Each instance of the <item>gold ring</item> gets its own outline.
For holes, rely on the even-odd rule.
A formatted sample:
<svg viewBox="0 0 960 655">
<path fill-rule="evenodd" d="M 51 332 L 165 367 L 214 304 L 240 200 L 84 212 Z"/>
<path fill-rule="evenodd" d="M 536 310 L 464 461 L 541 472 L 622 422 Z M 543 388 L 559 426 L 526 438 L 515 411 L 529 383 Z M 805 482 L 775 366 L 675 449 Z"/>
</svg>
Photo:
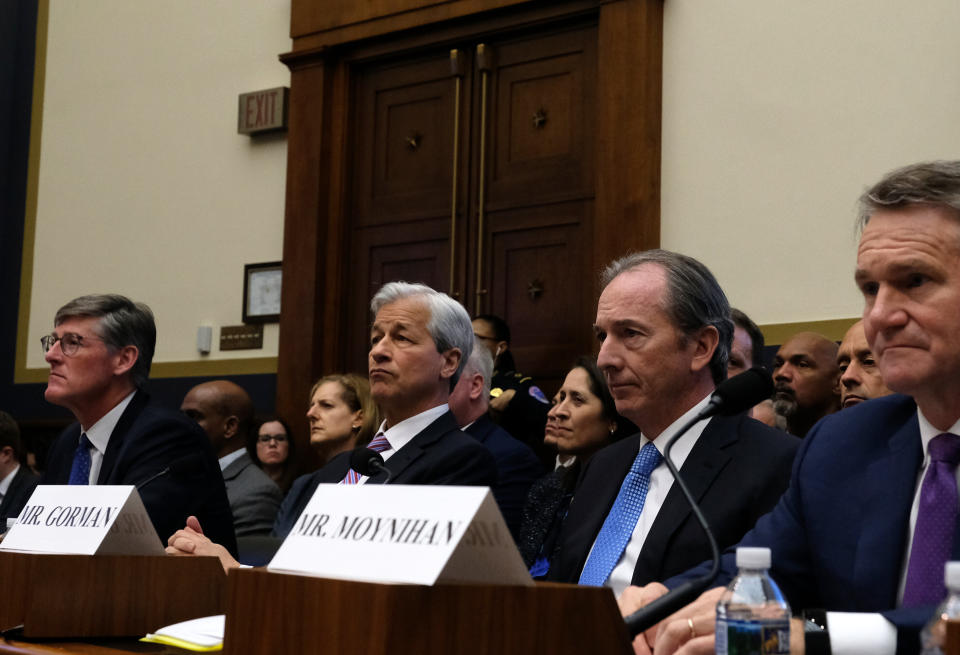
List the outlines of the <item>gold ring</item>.
<svg viewBox="0 0 960 655">
<path fill-rule="evenodd" d="M 690 639 L 693 639 L 697 637 L 697 636 L 693 623 L 692 618 L 688 618 L 687 622 L 690 632 Z"/>
</svg>

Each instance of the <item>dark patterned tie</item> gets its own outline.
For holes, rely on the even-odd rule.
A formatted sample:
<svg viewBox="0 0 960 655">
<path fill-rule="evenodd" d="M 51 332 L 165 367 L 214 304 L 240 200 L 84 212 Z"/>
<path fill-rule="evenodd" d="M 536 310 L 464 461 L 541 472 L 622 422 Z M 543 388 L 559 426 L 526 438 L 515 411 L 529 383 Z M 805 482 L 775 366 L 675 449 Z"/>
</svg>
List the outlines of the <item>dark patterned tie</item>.
<svg viewBox="0 0 960 655">
<path fill-rule="evenodd" d="M 91 461 L 90 448 L 93 446 L 84 432 L 80 437 L 74 456 L 68 485 L 88 485 L 91 465 Z"/>
<path fill-rule="evenodd" d="M 379 453 L 391 448 L 390 444 L 382 432 L 377 434 L 375 438 L 365 447 L 369 449 Z M 344 484 L 357 484 L 361 478 L 361 474 L 354 470 L 350 469 L 341 483 Z"/>
<path fill-rule="evenodd" d="M 956 479 L 956 468 L 960 458 L 960 437 L 945 432 L 933 438 L 929 444 L 930 463 L 923 480 L 904 592 L 902 606 L 909 607 L 937 604 L 945 597 L 944 568 L 951 555 L 958 510 L 958 493 Z"/>
<path fill-rule="evenodd" d="M 635 528 L 642 511 L 649 486 L 650 473 L 659 465 L 662 456 L 652 442 L 648 442 L 639 452 L 623 482 L 617 497 L 601 529 L 580 577 L 579 584 L 598 586 L 603 585 L 618 562 Z"/>
</svg>

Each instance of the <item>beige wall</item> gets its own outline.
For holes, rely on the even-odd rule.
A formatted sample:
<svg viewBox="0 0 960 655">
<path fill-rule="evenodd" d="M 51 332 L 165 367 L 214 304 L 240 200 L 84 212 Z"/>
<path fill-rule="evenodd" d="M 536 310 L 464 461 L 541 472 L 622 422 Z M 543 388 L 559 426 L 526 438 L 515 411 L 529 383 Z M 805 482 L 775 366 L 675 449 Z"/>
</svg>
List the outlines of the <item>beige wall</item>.
<svg viewBox="0 0 960 655">
<path fill-rule="evenodd" d="M 281 259 L 286 147 L 285 136 L 252 139 L 236 133 L 238 93 L 289 85 L 289 73 L 276 56 L 289 49 L 290 0 L 167 0 L 156 2 L 50 0 L 32 276 L 29 300 L 28 344 L 50 330 L 55 309 L 74 296 L 92 292 L 119 292 L 150 304 L 158 322 L 157 363 L 201 360 L 195 345 L 200 324 L 218 326 L 241 324 L 243 264 Z M 277 325 L 266 326 L 263 350 L 219 352 L 216 345 L 210 359 L 276 357 Z M 27 366 L 43 367 L 39 347 L 27 349 Z"/>
<path fill-rule="evenodd" d="M 863 307 L 852 281 L 856 244 L 852 226 L 856 199 L 862 190 L 892 168 L 923 159 L 960 158 L 960 4 L 954 0 L 802 0 L 667 0 L 665 6 L 663 133 L 662 245 L 700 258 L 711 267 L 735 304 L 762 323 L 800 322 L 857 316 Z"/>
<path fill-rule="evenodd" d="M 953 0 L 805 0 L 665 0 L 662 244 L 703 259 L 715 272 L 734 302 L 762 324 L 844 318 L 858 315 L 861 303 L 851 281 L 855 244 L 852 226 L 856 195 L 886 170 L 922 158 L 956 158 L 960 152 L 960 38 L 960 4 Z M 236 133 L 237 93 L 288 84 L 289 74 L 275 55 L 288 49 L 289 0 L 167 0 L 158 4 L 123 0 L 51 1 L 43 109 L 42 143 L 28 327 L 29 343 L 48 330 L 56 307 L 79 293 L 114 290 L 148 302 L 157 313 L 160 335 L 156 362 L 188 362 L 200 359 L 195 349 L 196 326 L 239 324 L 244 263 L 280 259 L 286 147 L 284 139 L 252 140 Z M 210 359 L 276 356 L 276 326 L 269 326 L 263 350 L 211 354 Z M 43 367 L 37 348 L 30 347 L 27 365 Z"/>
</svg>

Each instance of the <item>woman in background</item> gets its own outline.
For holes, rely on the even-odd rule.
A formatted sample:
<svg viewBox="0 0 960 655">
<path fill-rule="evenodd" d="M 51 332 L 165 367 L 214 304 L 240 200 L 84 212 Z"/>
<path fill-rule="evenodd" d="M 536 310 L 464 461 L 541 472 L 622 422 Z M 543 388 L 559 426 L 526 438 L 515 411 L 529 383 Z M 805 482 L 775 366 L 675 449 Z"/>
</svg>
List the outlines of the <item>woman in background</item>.
<svg viewBox="0 0 960 655">
<path fill-rule="evenodd" d="M 254 461 L 281 489 L 286 494 L 290 487 L 296 472 L 296 445 L 288 425 L 284 420 L 277 416 L 271 416 L 261 423 L 253 440 L 248 445 L 248 451 Z"/>
<path fill-rule="evenodd" d="M 545 576 L 558 549 L 560 532 L 583 464 L 597 451 L 616 440 L 636 432 L 636 426 L 618 414 L 604 377 L 593 357 L 580 357 L 565 378 L 563 384 L 553 399 L 553 404 L 548 413 L 544 440 L 555 445 L 563 464 L 533 484 L 527 498 L 518 546 L 524 560 L 535 580 Z"/>
</svg>

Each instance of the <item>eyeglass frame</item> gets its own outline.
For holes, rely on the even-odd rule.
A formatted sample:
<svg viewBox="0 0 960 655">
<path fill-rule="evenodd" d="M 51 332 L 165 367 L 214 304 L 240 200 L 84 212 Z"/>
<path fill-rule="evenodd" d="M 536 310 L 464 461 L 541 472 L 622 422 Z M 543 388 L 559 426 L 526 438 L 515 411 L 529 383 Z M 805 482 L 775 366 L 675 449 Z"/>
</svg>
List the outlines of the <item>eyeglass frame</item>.
<svg viewBox="0 0 960 655">
<path fill-rule="evenodd" d="M 65 332 L 61 337 L 53 333 L 41 337 L 41 345 L 45 356 L 59 341 L 60 345 L 60 349 L 64 356 L 71 357 L 75 356 L 79 350 L 84 344 L 84 339 L 88 339 L 97 340 L 107 344 L 105 339 L 92 335 L 83 335 L 72 332 Z M 76 343 L 71 343 L 72 338 L 76 339 Z M 71 341 L 63 341 L 70 337 Z M 66 342 L 67 348 L 63 347 Z"/>
</svg>

